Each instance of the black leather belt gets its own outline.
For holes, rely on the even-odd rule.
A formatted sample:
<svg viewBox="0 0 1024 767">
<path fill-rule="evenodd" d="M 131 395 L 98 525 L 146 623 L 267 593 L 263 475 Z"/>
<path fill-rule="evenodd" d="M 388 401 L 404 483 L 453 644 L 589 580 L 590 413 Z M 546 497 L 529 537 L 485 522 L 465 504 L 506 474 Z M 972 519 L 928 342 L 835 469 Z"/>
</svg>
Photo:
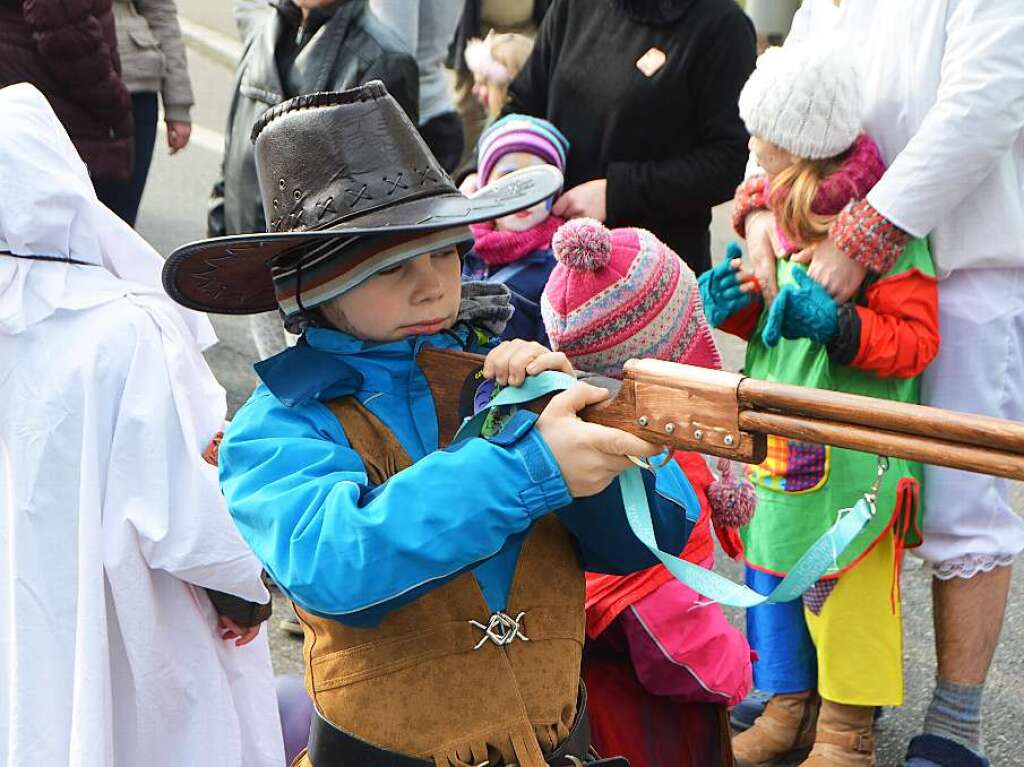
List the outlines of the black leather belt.
<svg viewBox="0 0 1024 767">
<path fill-rule="evenodd" d="M 385 749 L 365 741 L 352 734 L 338 728 L 315 711 L 311 724 L 307 755 L 313 767 L 433 767 L 433 761 Z M 590 749 L 590 728 L 587 713 L 587 696 L 585 687 L 581 679 L 579 690 L 576 719 L 565 741 L 547 757 L 548 764 L 554 767 L 567 767 L 578 764 L 574 760 L 603 767 L 628 767 L 628 761 L 623 758 L 596 760 Z"/>
</svg>

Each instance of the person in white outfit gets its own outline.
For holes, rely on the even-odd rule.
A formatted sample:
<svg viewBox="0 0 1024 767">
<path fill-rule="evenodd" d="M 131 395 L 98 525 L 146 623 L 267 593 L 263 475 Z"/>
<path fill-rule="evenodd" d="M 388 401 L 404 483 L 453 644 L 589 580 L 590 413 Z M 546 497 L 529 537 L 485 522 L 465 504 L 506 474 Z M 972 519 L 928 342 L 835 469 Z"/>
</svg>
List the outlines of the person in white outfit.
<svg viewBox="0 0 1024 767">
<path fill-rule="evenodd" d="M 849 300 L 868 272 L 884 273 L 911 237 L 928 237 L 939 275 L 941 349 L 923 376 L 924 404 L 1024 421 L 1024 6 L 1017 0 L 805 0 L 786 43 L 825 39 L 857 58 L 865 109 L 864 129 L 877 139 L 889 169 L 864 200 L 845 209 L 833 225 L 830 238 L 814 251 L 808 272 L 840 301 Z M 924 544 L 915 552 L 932 565 L 938 680 L 922 733 L 911 741 L 907 763 L 913 767 L 987 764 L 981 745 L 981 695 L 1000 632 L 1010 584 L 1010 565 L 1024 548 L 1024 521 L 1009 506 L 1007 481 L 930 466 L 925 473 Z M 771 215 L 752 206 L 743 218 L 754 269 L 768 297 L 775 292 Z"/>
<path fill-rule="evenodd" d="M 32 85 L 18 84 L 0 90 L 0 304 L 0 596 L 0 764 L 93 767 L 180 767 L 204 764 L 235 767 L 280 767 L 284 761 L 267 640 L 256 635 L 269 596 L 260 579 L 261 567 L 245 545 L 223 505 L 215 469 L 202 455 L 223 422 L 226 398 L 200 353 L 217 340 L 206 317 L 174 305 L 160 287 L 161 258 L 126 224 L 98 202 L 85 167 L 45 98 Z"/>
</svg>

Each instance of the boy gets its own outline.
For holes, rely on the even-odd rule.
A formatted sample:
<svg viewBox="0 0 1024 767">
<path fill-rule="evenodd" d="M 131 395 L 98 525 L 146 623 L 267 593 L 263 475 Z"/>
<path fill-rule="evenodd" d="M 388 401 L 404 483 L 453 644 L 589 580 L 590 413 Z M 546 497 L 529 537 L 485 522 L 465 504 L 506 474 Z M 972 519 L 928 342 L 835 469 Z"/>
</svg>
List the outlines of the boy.
<svg viewBox="0 0 1024 767">
<path fill-rule="evenodd" d="M 478 348 L 484 323 L 493 335 L 509 317 L 506 292 L 482 296 L 460 286 L 460 255 L 470 244 L 467 225 L 524 209 L 551 195 L 562 182 L 556 168 L 538 165 L 510 175 L 470 199 L 459 194 L 381 83 L 341 93 L 315 95 L 283 104 L 254 126 L 255 147 L 271 234 L 199 242 L 174 252 L 165 267 L 165 285 L 178 300 L 194 308 L 241 313 L 280 307 L 290 328 L 304 331 L 300 345 L 256 366 L 263 383 L 237 415 L 221 448 L 221 484 L 242 534 L 298 609 L 305 631 L 306 681 L 316 706 L 308 753 L 298 764 L 518 764 L 531 767 L 589 758 L 584 692 L 578 682 L 584 630 L 584 569 L 626 574 L 655 562 L 629 531 L 615 479 L 630 463 L 626 455 L 654 455 L 659 449 L 625 433 L 580 421 L 575 413 L 606 395 L 582 383 L 553 398 L 539 418 L 521 410 L 491 439 L 473 438 L 439 451 L 438 415 L 454 403 L 435 402 L 415 356 L 424 344 L 447 348 Z M 661 547 L 681 550 L 698 509 L 682 508 L 685 478 L 671 467 L 645 479 Z M 500 384 L 516 385 L 544 370 L 572 371 L 566 358 L 534 343 L 509 342 L 489 351 L 483 373 Z"/>
</svg>

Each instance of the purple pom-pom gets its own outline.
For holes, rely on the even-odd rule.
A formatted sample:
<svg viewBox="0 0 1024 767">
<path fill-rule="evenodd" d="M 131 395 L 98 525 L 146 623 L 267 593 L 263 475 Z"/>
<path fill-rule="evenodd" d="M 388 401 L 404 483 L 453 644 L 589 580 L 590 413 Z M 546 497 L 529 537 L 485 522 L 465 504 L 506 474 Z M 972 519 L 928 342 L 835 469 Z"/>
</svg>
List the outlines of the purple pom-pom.
<svg viewBox="0 0 1024 767">
<path fill-rule="evenodd" d="M 578 218 L 564 223 L 555 233 L 552 239 L 552 246 L 556 259 L 567 268 L 588 271 L 596 271 L 609 264 L 612 248 L 611 232 L 597 220 L 589 218 Z"/>
<path fill-rule="evenodd" d="M 724 458 L 719 458 L 718 467 L 721 476 L 707 490 L 712 516 L 717 525 L 730 528 L 739 528 L 749 523 L 753 516 L 756 504 L 756 493 L 752 485 L 743 478 L 734 478 L 732 470 L 732 462 Z"/>
</svg>

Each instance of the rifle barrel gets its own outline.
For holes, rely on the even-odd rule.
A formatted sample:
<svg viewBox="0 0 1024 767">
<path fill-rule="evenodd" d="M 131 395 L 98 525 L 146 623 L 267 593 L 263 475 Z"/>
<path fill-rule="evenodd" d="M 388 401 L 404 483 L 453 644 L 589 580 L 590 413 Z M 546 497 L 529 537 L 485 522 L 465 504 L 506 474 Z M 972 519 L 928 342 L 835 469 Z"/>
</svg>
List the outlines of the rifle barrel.
<svg viewBox="0 0 1024 767">
<path fill-rule="evenodd" d="M 792 416 L 741 409 L 739 416 L 739 428 L 804 441 L 830 445 L 969 471 L 1020 480 L 1024 479 L 1024 456 L 920 435 L 910 435 L 861 425 L 821 420 L 804 416 Z"/>
<path fill-rule="evenodd" d="M 1024 424 L 988 417 L 881 399 L 744 378 L 739 386 L 738 395 L 741 407 L 788 416 L 803 416 L 827 421 L 858 425 L 891 432 L 930 438 L 973 448 L 1003 451 L 1024 455 Z"/>
</svg>

